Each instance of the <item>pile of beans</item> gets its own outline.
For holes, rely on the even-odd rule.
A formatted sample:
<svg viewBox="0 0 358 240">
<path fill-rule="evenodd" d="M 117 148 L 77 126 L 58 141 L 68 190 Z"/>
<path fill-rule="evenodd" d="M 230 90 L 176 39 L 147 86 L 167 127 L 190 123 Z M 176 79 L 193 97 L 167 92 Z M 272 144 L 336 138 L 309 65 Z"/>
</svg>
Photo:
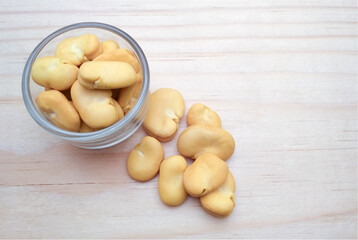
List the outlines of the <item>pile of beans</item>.
<svg viewBox="0 0 358 240">
<path fill-rule="evenodd" d="M 217 113 L 201 103 L 194 104 L 188 111 L 187 120 L 188 127 L 182 131 L 177 140 L 177 147 L 180 155 L 171 156 L 164 159 L 164 151 L 160 141 L 165 142 L 172 140 L 177 133 L 179 121 L 183 117 L 185 108 L 183 97 L 177 90 L 166 88 L 162 88 L 157 90 L 152 94 L 150 108 L 143 125 L 149 136 L 143 138 L 130 153 L 127 162 L 127 169 L 130 176 L 137 181 L 148 181 L 159 173 L 158 188 L 160 198 L 166 205 L 177 206 L 183 203 L 188 195 L 199 198 L 203 208 L 212 215 L 219 217 L 224 217 L 231 214 L 235 205 L 235 181 L 225 161 L 234 153 L 235 143 L 231 134 L 221 128 L 221 120 Z M 195 160 L 191 165 L 187 167 L 187 160 L 183 157 L 189 157 Z"/>
</svg>

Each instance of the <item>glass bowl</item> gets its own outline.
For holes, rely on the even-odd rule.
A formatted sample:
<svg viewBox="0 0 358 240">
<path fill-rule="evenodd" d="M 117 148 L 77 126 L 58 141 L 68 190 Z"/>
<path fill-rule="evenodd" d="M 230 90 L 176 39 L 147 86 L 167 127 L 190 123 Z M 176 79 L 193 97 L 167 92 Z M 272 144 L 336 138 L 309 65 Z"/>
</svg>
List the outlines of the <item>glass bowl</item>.
<svg viewBox="0 0 358 240">
<path fill-rule="evenodd" d="M 148 63 L 142 50 L 136 41 L 129 35 L 123 31 L 113 26 L 107 24 L 95 22 L 83 22 L 70 25 L 62 28 L 54 32 L 48 36 L 37 45 L 30 55 L 25 65 L 22 78 L 22 90 L 23 100 L 30 115 L 40 126 L 49 132 L 69 142 L 78 147 L 90 149 L 97 149 L 109 147 L 119 143 L 130 137 L 140 126 L 144 120 L 150 103 L 149 84 L 150 80 Z M 64 130 L 56 126 L 48 120 L 45 117 L 39 110 L 35 103 L 37 95 L 45 89 L 37 84 L 31 79 L 31 69 L 34 62 L 37 58 L 45 56 L 54 56 L 57 44 L 62 40 L 69 37 L 79 36 L 87 33 L 91 33 L 96 35 L 100 41 L 109 40 L 113 40 L 117 42 L 121 48 L 126 48 L 132 51 L 136 56 L 140 63 L 143 79 L 142 90 L 136 103 L 132 109 L 127 113 L 123 119 L 108 127 L 97 131 L 86 133 L 73 132 Z"/>
</svg>

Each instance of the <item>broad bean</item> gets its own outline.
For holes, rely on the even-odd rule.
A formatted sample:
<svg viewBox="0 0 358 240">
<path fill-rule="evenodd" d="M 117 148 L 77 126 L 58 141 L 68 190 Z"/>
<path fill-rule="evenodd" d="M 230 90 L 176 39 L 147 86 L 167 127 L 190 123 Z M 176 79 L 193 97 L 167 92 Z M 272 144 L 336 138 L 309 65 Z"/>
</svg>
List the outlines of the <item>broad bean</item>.
<svg viewBox="0 0 358 240">
<path fill-rule="evenodd" d="M 65 60 L 77 66 L 78 66 L 85 62 L 89 60 L 93 60 L 96 56 L 100 54 L 100 43 L 96 35 L 92 34 L 85 34 L 80 36 L 67 38 L 61 41 L 57 46 L 55 52 L 55 56 Z"/>
<path fill-rule="evenodd" d="M 111 89 L 122 88 L 127 87 L 133 84 L 137 81 L 137 77 L 136 73 L 132 67 L 128 64 L 124 62 L 114 61 L 90 61 L 82 64 L 79 70 L 78 78 L 78 82 L 83 86 L 90 89 Z"/>
<path fill-rule="evenodd" d="M 32 67 L 31 75 L 33 80 L 38 84 L 48 89 L 64 90 L 69 89 L 77 78 L 78 74 L 78 68 L 72 64 L 67 61 L 61 59 L 57 57 L 49 56 L 43 57 L 37 59 L 34 63 Z"/>
<path fill-rule="evenodd" d="M 49 90 L 40 93 L 37 97 L 36 103 L 41 112 L 54 124 L 60 128 L 70 131 L 75 131 L 75 132 L 79 130 L 81 121 L 78 113 L 71 103 L 60 91 L 56 90 Z"/>
<path fill-rule="evenodd" d="M 198 125 L 204 125 L 210 127 L 214 127 L 221 128 L 221 122 L 220 118 L 217 113 L 212 110 L 208 107 L 200 103 L 195 103 L 189 110 L 187 116 L 187 122 L 188 126 L 200 124 Z"/>
<path fill-rule="evenodd" d="M 156 139 L 149 136 L 147 136 L 142 139 L 140 143 L 136 145 L 134 149 L 130 153 L 127 162 L 127 169 L 130 176 L 134 179 L 138 181 L 147 181 L 154 177 L 158 173 L 162 159 L 163 160 L 164 155 L 164 151 L 160 142 Z"/>
<path fill-rule="evenodd" d="M 187 194 L 184 188 L 183 181 L 183 175 L 187 165 L 186 161 L 183 157 L 179 155 L 175 155 L 170 157 L 163 160 L 160 166 L 158 185 L 159 194 L 161 199 L 165 204 L 173 206 L 177 206 L 181 204 L 186 200 Z"/>
<path fill-rule="evenodd" d="M 183 181 L 186 192 L 190 195 L 194 197 L 200 197 L 205 195 L 216 189 L 224 183 L 227 177 L 228 173 L 228 166 L 225 161 L 224 161 L 215 155 L 211 153 L 205 153 L 195 160 L 192 165 L 186 168 L 184 172 Z"/>
<path fill-rule="evenodd" d="M 149 109 L 146 117 L 143 123 L 143 125 L 148 134 L 155 137 L 159 140 L 165 142 L 173 139 L 178 129 L 178 124 L 184 113 L 185 107 L 183 98 L 181 94 L 176 90 L 168 88 L 162 88 L 155 91 L 151 96 L 151 101 Z"/>
<path fill-rule="evenodd" d="M 112 98 L 112 94 L 111 90 L 93 90 L 83 87 L 76 81 L 72 86 L 71 91 L 71 95 L 73 103 L 79 113 L 82 120 L 90 127 L 94 129 L 99 129 L 107 127 L 113 124 L 118 121 L 124 117 L 123 111 L 117 102 Z"/>
<path fill-rule="evenodd" d="M 235 190 L 235 181 L 230 171 L 229 171 L 228 175 L 224 183 L 220 187 L 204 196 L 203 195 L 200 199 L 201 204 L 206 211 L 215 216 L 220 217 L 224 217 L 230 215 L 233 210 L 235 206 L 235 198 L 234 194 Z"/>
<path fill-rule="evenodd" d="M 210 152 L 218 156 L 223 160 L 227 160 L 233 153 L 235 148 L 235 143 L 233 138 L 231 134 L 225 130 L 221 128 L 215 128 L 209 127 L 202 125 L 192 125 L 181 132 L 178 138 L 177 145 L 178 150 L 182 155 L 196 159 L 201 155 L 205 153 Z"/>
<path fill-rule="evenodd" d="M 119 48 L 112 51 L 104 53 L 95 58 L 94 61 L 117 61 L 124 62 L 130 64 L 137 73 L 141 72 L 140 71 L 140 65 L 137 59 L 133 53 L 130 50 L 126 49 Z"/>
<path fill-rule="evenodd" d="M 112 52 L 114 50 L 119 48 L 119 47 L 118 43 L 113 40 L 106 40 L 102 42 L 101 41 L 102 54 L 105 53 Z"/>
</svg>

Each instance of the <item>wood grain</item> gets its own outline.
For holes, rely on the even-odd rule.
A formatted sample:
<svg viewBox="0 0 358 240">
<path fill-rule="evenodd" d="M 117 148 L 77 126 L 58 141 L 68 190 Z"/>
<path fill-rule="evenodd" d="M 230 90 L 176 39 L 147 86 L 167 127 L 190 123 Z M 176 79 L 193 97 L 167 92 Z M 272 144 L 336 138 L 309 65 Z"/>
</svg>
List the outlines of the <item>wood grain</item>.
<svg viewBox="0 0 358 240">
<path fill-rule="evenodd" d="M 18 1 L 0 0 L 0 7 L 0 195 L 0 238 L 251 238 L 258 239 L 326 238 L 357 239 L 357 2 L 352 0 L 297 0 L 219 1 L 215 0 L 183 1 L 39 1 Z M 124 143 L 104 150 L 91 151 L 77 148 L 51 135 L 36 124 L 25 110 L 21 94 L 21 75 L 26 60 L 33 48 L 46 36 L 60 27 L 81 21 L 100 21 L 119 27 L 135 38 L 144 50 L 149 62 L 151 74 L 151 91 L 161 87 L 177 88 L 183 95 L 186 103 L 186 112 L 193 103 L 202 102 L 218 112 L 224 128 L 233 134 L 237 147 L 234 154 L 227 162 L 237 184 L 236 194 L 237 206 L 228 218 L 218 219 L 204 212 L 198 199 L 188 198 L 181 207 L 168 207 L 161 202 L 157 190 L 157 177 L 147 183 L 138 183 L 131 179 L 126 172 L 126 159 L 130 151 L 146 133 L 141 129 Z M 176 139 L 164 144 L 165 156 L 177 154 Z M 187 126 L 181 121 L 179 132 Z"/>
</svg>

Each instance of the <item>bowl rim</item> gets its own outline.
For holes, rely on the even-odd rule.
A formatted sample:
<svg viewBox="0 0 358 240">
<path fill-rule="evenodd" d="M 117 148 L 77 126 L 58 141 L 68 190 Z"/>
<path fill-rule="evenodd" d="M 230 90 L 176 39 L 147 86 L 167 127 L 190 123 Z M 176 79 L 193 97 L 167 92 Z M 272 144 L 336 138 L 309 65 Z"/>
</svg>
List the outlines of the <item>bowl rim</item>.
<svg viewBox="0 0 358 240">
<path fill-rule="evenodd" d="M 150 78 L 148 62 L 144 53 L 138 43 L 128 34 L 122 30 L 111 25 L 99 22 L 80 22 L 63 27 L 55 31 L 42 40 L 34 49 L 29 56 L 24 67 L 22 78 L 22 97 L 27 110 L 33 119 L 42 127 L 46 130 L 65 139 L 80 139 L 84 141 L 107 137 L 109 135 L 119 130 L 128 124 L 139 112 L 148 94 Z M 49 122 L 37 109 L 33 101 L 32 100 L 29 86 L 31 74 L 31 68 L 34 62 L 41 51 L 48 43 L 61 34 L 74 30 L 85 28 L 96 28 L 109 31 L 123 38 L 133 49 L 139 58 L 142 70 L 143 80 L 142 89 L 136 103 L 133 107 L 124 117 L 124 118 L 112 125 L 106 128 L 92 132 L 84 133 L 67 131 L 60 128 Z"/>
</svg>

